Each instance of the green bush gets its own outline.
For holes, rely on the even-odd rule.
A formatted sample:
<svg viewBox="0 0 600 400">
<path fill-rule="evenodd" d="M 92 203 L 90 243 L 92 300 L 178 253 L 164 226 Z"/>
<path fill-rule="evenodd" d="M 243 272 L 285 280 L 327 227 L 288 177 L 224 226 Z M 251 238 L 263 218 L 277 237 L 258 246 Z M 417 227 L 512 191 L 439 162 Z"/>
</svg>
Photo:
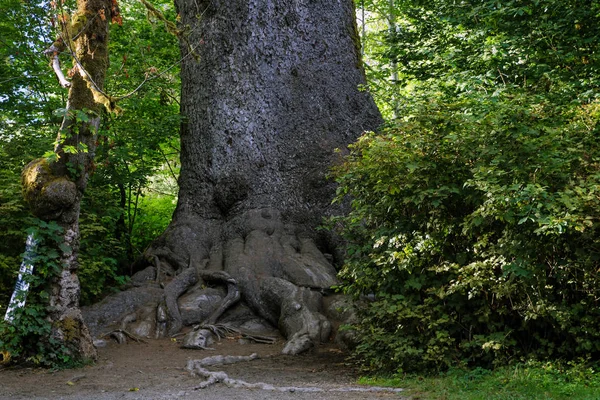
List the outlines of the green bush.
<svg viewBox="0 0 600 400">
<path fill-rule="evenodd" d="M 357 327 L 361 341 L 356 352 L 369 369 L 394 371 L 443 369 L 461 364 L 485 366 L 526 357 L 571 359 L 578 356 L 600 356 L 600 237 L 600 189 L 600 102 L 572 99 L 555 102 L 545 96 L 507 89 L 488 94 L 477 92 L 454 93 L 445 86 L 426 83 L 412 92 L 410 99 L 400 103 L 402 119 L 380 134 L 366 134 L 353 147 L 344 164 L 334 170 L 339 186 L 338 201 L 348 195 L 352 202 L 352 213 L 333 221 L 348 242 L 348 260 L 340 275 L 345 279 L 344 290 L 358 298 L 368 296 Z"/>
<path fill-rule="evenodd" d="M 7 304 L 16 276 L 16 272 L 21 262 L 21 254 L 25 240 L 26 233 L 20 228 L 25 219 L 27 214 L 20 192 L 20 187 L 16 184 L 10 185 L 0 186 L 0 226 L 4 227 L 1 236 L 3 241 L 0 245 L 0 304 Z M 3 173 L 0 171 L 0 183 L 10 183 L 2 177 Z"/>
</svg>

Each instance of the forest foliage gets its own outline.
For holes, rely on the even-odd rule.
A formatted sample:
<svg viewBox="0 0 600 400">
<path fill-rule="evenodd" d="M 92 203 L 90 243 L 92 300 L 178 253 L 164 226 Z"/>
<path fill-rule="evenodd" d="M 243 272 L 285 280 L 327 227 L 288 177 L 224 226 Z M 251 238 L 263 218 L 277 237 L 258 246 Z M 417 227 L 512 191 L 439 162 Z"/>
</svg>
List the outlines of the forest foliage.
<svg viewBox="0 0 600 400">
<path fill-rule="evenodd" d="M 162 23 L 149 16 L 141 3 L 123 0 L 120 4 L 123 25 L 113 25 L 110 34 L 110 66 L 104 90 L 111 96 L 124 98 L 119 101 L 120 114 L 104 114 L 99 132 L 94 170 L 82 204 L 80 228 L 81 236 L 80 268 L 78 273 L 82 286 L 82 302 L 86 305 L 123 283 L 131 271 L 130 264 L 169 223 L 177 195 L 176 178 L 179 168 L 179 52 L 176 38 L 167 32 Z M 0 311 L 3 315 L 15 281 L 24 248 L 27 227 L 38 228 L 44 223 L 31 217 L 21 196 L 20 173 L 27 163 L 41 156 L 51 155 L 65 105 L 67 93 L 57 82 L 44 52 L 56 38 L 56 12 L 49 3 L 1 0 L 0 8 L 3 17 L 0 21 L 0 182 L 0 271 Z M 167 1 L 154 2 L 171 19 L 175 19 L 174 5 Z M 66 1 L 59 4 L 60 11 L 71 12 L 76 8 L 74 2 Z M 71 68 L 68 54 L 62 54 L 61 61 L 64 72 Z"/>
<path fill-rule="evenodd" d="M 593 0 L 357 0 L 357 5 L 371 21 L 363 40 L 369 86 L 388 122 L 382 132 L 365 134 L 351 149 L 349 157 L 333 171 L 339 185 L 337 201 L 351 200 L 352 212 L 331 222 L 348 243 L 346 262 L 341 271 L 344 291 L 359 300 L 357 357 L 370 371 L 441 371 L 454 366 L 489 366 L 526 359 L 597 360 L 600 353 L 600 203 L 600 171 L 598 74 L 600 66 L 600 2 Z M 168 225 L 175 201 L 178 149 L 178 51 L 175 38 L 165 32 L 159 21 L 146 21 L 144 7 L 134 2 L 120 1 L 124 23 L 111 30 L 111 66 L 105 90 L 116 97 L 134 91 L 142 81 L 148 80 L 135 94 L 119 103 L 124 113 L 103 118 L 94 173 L 83 204 L 80 278 L 83 301 L 90 303 L 125 280 L 132 260 Z M 55 39 L 47 3 L 2 0 L 0 31 L 0 227 L 0 316 L 13 288 L 28 226 L 51 239 L 53 226 L 31 218 L 21 198 L 20 173 L 25 164 L 51 149 L 67 94 L 56 82 L 42 53 Z M 23 318 L 22 326 L 46 330 L 40 308 L 32 307 Z M 29 339 L 44 334 L 24 329 L 16 336 L 11 351 L 17 356 L 23 341 L 52 346 Z M 176 19 L 172 4 L 156 1 L 171 20 Z M 44 287 L 30 300 L 43 303 Z M 59 351 L 39 349 L 36 354 L 55 354 Z M 51 273 L 52 261 L 40 273 Z M 57 360 L 39 359 L 50 365 Z M 53 258 L 42 251 L 40 257 Z"/>
<path fill-rule="evenodd" d="M 98 135 L 93 172 L 83 200 L 79 228 L 81 234 L 78 276 L 81 283 L 81 304 L 89 304 L 123 285 L 131 274 L 131 264 L 169 223 L 177 197 L 176 177 L 179 170 L 179 59 L 177 39 L 138 2 L 120 1 L 122 24 L 113 24 L 110 34 L 110 66 L 104 88 L 110 96 L 119 98 L 120 113 L 103 115 Z M 67 91 L 59 86 L 44 53 L 57 36 L 57 13 L 71 14 L 77 7 L 74 1 L 51 2 L 25 2 L 18 0 L 1 0 L 0 11 L 5 17 L 0 21 L 0 160 L 0 223 L 3 228 L 0 239 L 0 363 L 8 358 L 59 368 L 77 365 L 71 348 L 51 338 L 47 310 L 51 282 L 60 271 L 56 249 L 60 226 L 31 217 L 22 197 L 20 173 L 26 164 L 39 157 L 56 157 L 52 149 L 65 109 Z M 25 238 L 29 233 L 39 239 L 36 251 L 31 255 L 35 273 L 25 278 L 30 284 L 27 306 L 15 311 L 13 323 L 5 323 L 4 317 L 25 249 Z M 175 20 L 174 6 L 169 1 L 158 1 L 157 6 L 170 19 Z M 71 60 L 68 54 L 61 54 L 62 69 L 67 71 Z M 83 111 L 80 118 L 88 118 Z"/>
<path fill-rule="evenodd" d="M 381 134 L 367 133 L 351 147 L 351 153 L 334 173 L 339 184 L 338 199 L 351 198 L 352 213 L 332 221 L 348 242 L 348 257 L 341 274 L 345 281 L 342 289 L 361 301 L 357 355 L 367 369 L 381 371 L 437 371 L 460 366 L 490 366 L 527 359 L 597 360 L 600 353 L 600 192 L 600 105 L 598 97 L 600 2 L 579 0 L 475 1 L 412 0 L 391 2 L 366 0 L 360 3 L 371 13 L 384 19 L 367 33 L 365 58 L 371 78 L 370 86 L 389 122 Z"/>
</svg>

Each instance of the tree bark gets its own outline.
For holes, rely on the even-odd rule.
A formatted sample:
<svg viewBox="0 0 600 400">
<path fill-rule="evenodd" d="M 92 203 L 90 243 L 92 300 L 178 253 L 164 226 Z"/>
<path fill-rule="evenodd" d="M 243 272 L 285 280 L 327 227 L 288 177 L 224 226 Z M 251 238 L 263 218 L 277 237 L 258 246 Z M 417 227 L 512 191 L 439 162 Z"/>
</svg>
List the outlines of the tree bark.
<svg viewBox="0 0 600 400">
<path fill-rule="evenodd" d="M 288 339 L 287 353 L 297 353 L 328 337 L 329 323 L 321 313 L 321 292 L 337 283 L 336 271 L 324 253 L 334 253 L 335 241 L 315 229 L 325 216 L 337 211 L 330 205 L 336 187 L 327 178 L 329 169 L 339 156 L 334 149 L 344 149 L 364 131 L 375 129 L 383 121 L 369 93 L 360 89 L 365 82 L 352 0 L 178 0 L 177 5 L 184 25 L 189 26 L 189 36 L 182 43 L 182 112 L 185 118 L 181 134 L 181 168 L 179 202 L 171 224 L 147 252 L 149 261 L 157 256 L 176 270 L 184 270 L 191 259 L 200 261 L 196 267 L 226 272 L 238 282 L 242 297 L 256 312 L 278 326 Z M 191 46 L 199 56 L 199 61 L 186 55 Z"/>
<path fill-rule="evenodd" d="M 108 65 L 108 33 L 112 5 L 110 0 L 78 0 L 76 13 L 68 20 L 66 16 L 61 19 L 64 28 L 57 45 L 69 52 L 74 60 L 73 74 L 70 86 L 65 116 L 58 135 L 55 152 L 59 159 L 51 161 L 41 158 L 29 163 L 22 172 L 24 195 L 34 214 L 41 219 L 56 221 L 63 229 L 63 246 L 59 249 L 62 271 L 51 282 L 48 317 L 52 325 L 51 337 L 63 345 L 75 360 L 96 359 L 96 352 L 79 308 L 80 284 L 77 276 L 79 245 L 79 222 L 80 202 L 87 184 L 88 177 L 93 165 L 97 131 L 100 121 L 101 104 L 109 100 L 101 94 Z"/>
</svg>

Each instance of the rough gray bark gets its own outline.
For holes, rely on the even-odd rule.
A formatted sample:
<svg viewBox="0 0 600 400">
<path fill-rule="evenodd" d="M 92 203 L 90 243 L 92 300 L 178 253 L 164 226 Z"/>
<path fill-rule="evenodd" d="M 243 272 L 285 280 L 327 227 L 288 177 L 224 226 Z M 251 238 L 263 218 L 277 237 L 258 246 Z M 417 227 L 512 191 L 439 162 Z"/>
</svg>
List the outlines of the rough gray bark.
<svg viewBox="0 0 600 400">
<path fill-rule="evenodd" d="M 182 66 L 182 112 L 186 120 L 181 133 L 181 169 L 179 202 L 170 226 L 146 253 L 148 261 L 159 259 L 181 273 L 193 258 L 208 271 L 224 271 L 238 283 L 242 298 L 255 312 L 280 328 L 289 341 L 284 352 L 298 353 L 329 337 L 332 325 L 322 314 L 322 292 L 337 283 L 336 272 L 325 253 L 334 253 L 334 244 L 326 235 L 315 232 L 323 217 L 332 214 L 331 201 L 335 188 L 325 177 L 338 156 L 334 149 L 343 149 L 364 131 L 376 129 L 382 119 L 369 94 L 358 87 L 365 83 L 352 0 L 177 0 L 183 25 L 190 25 L 190 34 L 182 48 L 185 54 L 191 44 L 200 58 L 185 57 Z M 172 293 L 166 288 L 166 297 L 179 297 L 182 285 L 172 284 L 177 289 Z M 180 281 L 195 283 L 195 275 L 184 272 Z M 176 316 L 179 312 L 173 301 L 168 301 L 169 313 Z"/>
</svg>

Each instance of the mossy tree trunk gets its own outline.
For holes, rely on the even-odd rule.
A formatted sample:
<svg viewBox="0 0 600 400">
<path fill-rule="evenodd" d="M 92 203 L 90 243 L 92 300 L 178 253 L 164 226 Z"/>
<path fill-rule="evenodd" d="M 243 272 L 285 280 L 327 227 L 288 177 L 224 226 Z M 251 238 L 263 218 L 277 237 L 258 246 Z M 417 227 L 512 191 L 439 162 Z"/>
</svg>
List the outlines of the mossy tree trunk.
<svg viewBox="0 0 600 400">
<path fill-rule="evenodd" d="M 184 56 L 191 45 L 199 55 L 199 62 L 186 55 L 182 64 L 182 111 L 186 120 L 181 133 L 181 169 L 179 202 L 170 226 L 146 253 L 147 258 L 158 264 L 166 263 L 182 273 L 189 266 L 210 271 L 223 271 L 238 282 L 243 300 L 259 314 L 277 326 L 288 339 L 285 353 L 297 353 L 329 337 L 330 325 L 321 312 L 321 293 L 338 282 L 330 254 L 335 254 L 335 241 L 314 229 L 332 212 L 331 201 L 336 187 L 325 177 L 337 156 L 335 148 L 343 149 L 364 131 L 376 129 L 381 122 L 381 117 L 369 93 L 360 89 L 365 82 L 352 0 L 178 0 L 177 4 L 183 23 L 190 26 L 190 35 L 182 46 Z M 172 333 L 181 327 L 178 310 L 168 310 L 172 318 Z M 175 297 L 185 288 L 178 287 Z"/>
<path fill-rule="evenodd" d="M 80 286 L 77 275 L 79 244 L 79 222 L 80 204 L 93 163 L 101 111 L 107 99 L 101 94 L 108 65 L 108 44 L 112 2 L 108 0 L 77 0 L 77 12 L 72 17 L 62 17 L 63 32 L 56 48 L 63 48 L 71 54 L 74 61 L 65 116 L 58 135 L 55 151 L 57 159 L 38 159 L 27 165 L 22 174 L 25 198 L 35 215 L 44 220 L 57 222 L 63 229 L 63 242 L 59 250 L 62 269 L 58 277 L 53 278 L 49 302 L 49 318 L 52 325 L 52 338 L 63 344 L 75 359 L 94 359 L 97 354 L 79 308 Z"/>
</svg>

